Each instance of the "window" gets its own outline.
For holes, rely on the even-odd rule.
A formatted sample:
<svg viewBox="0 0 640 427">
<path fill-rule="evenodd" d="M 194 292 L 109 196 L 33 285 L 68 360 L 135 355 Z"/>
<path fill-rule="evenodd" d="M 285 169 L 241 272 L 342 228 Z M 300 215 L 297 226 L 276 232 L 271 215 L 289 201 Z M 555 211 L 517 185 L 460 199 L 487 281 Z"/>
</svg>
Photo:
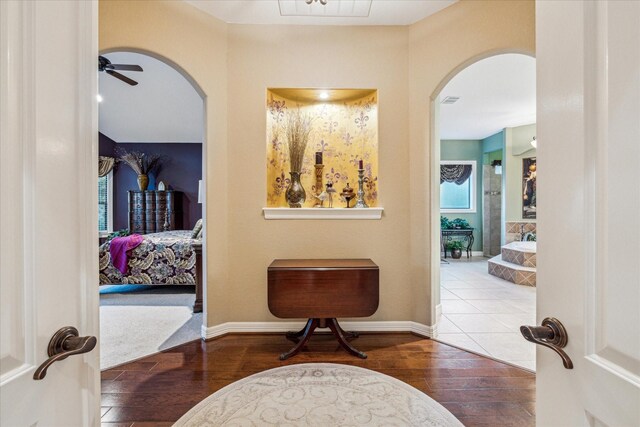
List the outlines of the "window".
<svg viewBox="0 0 640 427">
<path fill-rule="evenodd" d="M 101 236 L 113 232 L 113 170 L 106 175 L 98 178 L 98 230 Z"/>
<path fill-rule="evenodd" d="M 441 161 L 440 209 L 441 213 L 476 213 L 476 161 Z"/>
</svg>

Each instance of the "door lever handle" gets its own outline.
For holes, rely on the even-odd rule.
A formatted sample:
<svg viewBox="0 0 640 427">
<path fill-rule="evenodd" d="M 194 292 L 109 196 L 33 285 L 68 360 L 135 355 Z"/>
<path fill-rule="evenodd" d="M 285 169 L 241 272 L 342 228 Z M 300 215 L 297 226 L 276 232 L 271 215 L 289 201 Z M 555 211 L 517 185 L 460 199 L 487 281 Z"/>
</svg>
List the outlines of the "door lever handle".
<svg viewBox="0 0 640 427">
<path fill-rule="evenodd" d="M 48 353 L 49 357 L 43 364 L 38 367 L 33 376 L 33 380 L 41 380 L 46 376 L 47 370 L 53 363 L 65 359 L 70 356 L 89 352 L 94 349 L 97 343 L 97 338 L 93 336 L 80 337 L 77 329 L 73 327 L 68 326 L 62 328 L 55 333 L 51 339 L 48 346 Z"/>
<path fill-rule="evenodd" d="M 551 317 L 547 317 L 542 322 L 542 326 L 520 326 L 520 332 L 526 340 L 549 348 L 556 352 L 561 358 L 566 369 L 573 369 L 573 363 L 569 356 L 562 349 L 568 344 L 568 336 L 566 330 L 561 322 L 557 319 Z"/>
</svg>

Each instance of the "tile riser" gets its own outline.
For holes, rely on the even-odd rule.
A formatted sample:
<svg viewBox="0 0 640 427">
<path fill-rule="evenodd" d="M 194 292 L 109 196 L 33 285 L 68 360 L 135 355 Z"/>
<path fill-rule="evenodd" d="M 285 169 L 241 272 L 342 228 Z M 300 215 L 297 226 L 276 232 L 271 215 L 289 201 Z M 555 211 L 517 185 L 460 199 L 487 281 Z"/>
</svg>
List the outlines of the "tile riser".
<svg viewBox="0 0 640 427">
<path fill-rule="evenodd" d="M 530 271 L 530 268 L 507 262 L 502 259 L 502 263 L 495 262 L 494 259 L 501 257 L 500 256 L 488 261 L 488 273 L 518 285 L 530 286 L 535 287 L 536 285 L 536 271 Z"/>
<path fill-rule="evenodd" d="M 515 249 L 508 249 L 503 247 L 501 251 L 502 256 L 502 260 L 511 263 L 527 267 L 536 268 L 536 263 L 537 255 L 536 253 L 520 251 Z"/>
</svg>

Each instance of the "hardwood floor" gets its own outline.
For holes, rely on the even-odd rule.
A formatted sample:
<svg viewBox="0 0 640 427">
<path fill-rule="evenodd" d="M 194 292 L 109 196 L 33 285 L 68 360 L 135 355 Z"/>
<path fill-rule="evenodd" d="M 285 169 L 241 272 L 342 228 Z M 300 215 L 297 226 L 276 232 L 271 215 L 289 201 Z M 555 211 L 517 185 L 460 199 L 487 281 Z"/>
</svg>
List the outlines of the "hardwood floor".
<svg viewBox="0 0 640 427">
<path fill-rule="evenodd" d="M 315 362 L 343 363 L 371 369 L 397 378 L 421 390 L 446 407 L 466 426 L 535 426 L 535 375 L 530 372 L 463 351 L 435 341 L 404 333 L 363 334 L 353 342 L 356 347 L 368 354 L 368 359 L 363 360 L 347 354 L 330 334 L 314 335 L 305 350 L 288 360 L 280 361 L 277 356 L 293 346 L 282 334 L 272 335 L 230 335 L 208 342 L 194 341 L 161 353 L 107 370 L 102 372 L 102 425 L 113 427 L 169 426 L 200 401 L 226 385 L 257 372 L 284 365 Z"/>
</svg>

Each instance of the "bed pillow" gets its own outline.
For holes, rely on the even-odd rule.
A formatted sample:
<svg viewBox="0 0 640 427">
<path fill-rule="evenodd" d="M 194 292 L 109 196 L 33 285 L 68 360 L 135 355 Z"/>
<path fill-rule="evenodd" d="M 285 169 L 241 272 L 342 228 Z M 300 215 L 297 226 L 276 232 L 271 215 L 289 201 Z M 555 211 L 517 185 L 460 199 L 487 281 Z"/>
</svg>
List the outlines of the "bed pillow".
<svg viewBox="0 0 640 427">
<path fill-rule="evenodd" d="M 201 236 L 202 233 L 203 221 L 202 219 L 199 219 L 196 223 L 192 232 L 191 238 L 193 239 L 200 238 L 197 236 Z"/>
</svg>

